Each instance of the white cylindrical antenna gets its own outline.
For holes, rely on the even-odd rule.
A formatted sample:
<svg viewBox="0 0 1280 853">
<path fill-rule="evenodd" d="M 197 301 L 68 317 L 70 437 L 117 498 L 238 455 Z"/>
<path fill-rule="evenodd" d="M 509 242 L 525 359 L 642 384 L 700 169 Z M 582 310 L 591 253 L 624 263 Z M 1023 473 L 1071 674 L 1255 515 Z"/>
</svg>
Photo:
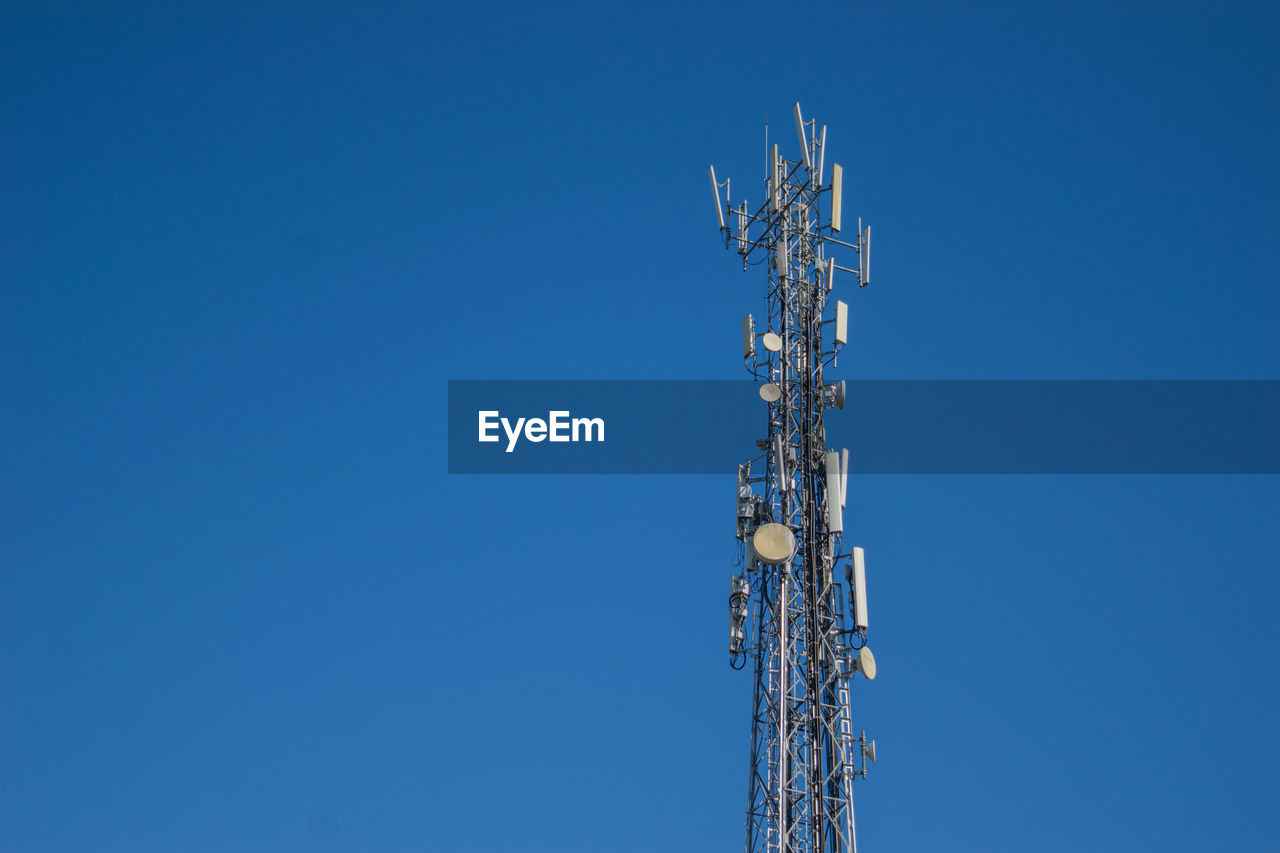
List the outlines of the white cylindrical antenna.
<svg viewBox="0 0 1280 853">
<path fill-rule="evenodd" d="M 833 164 L 833 171 L 831 189 L 832 196 L 831 201 L 831 228 L 833 232 L 839 232 L 841 228 L 842 200 L 842 167 L 838 164 Z"/>
<path fill-rule="evenodd" d="M 852 576 L 852 593 L 854 608 L 854 624 L 856 628 L 864 630 L 868 628 L 864 549 L 860 547 L 853 547 L 852 552 L 853 571 Z"/>
<path fill-rule="evenodd" d="M 781 190 L 780 186 L 781 182 L 781 171 L 777 145 L 775 144 L 771 147 L 770 158 L 770 179 L 769 188 L 771 195 L 771 201 L 772 209 L 776 211 L 781 208 Z"/>
<path fill-rule="evenodd" d="M 864 232 L 864 237 L 862 241 L 861 264 L 861 277 L 860 286 L 867 286 L 869 283 L 871 243 L 871 230 L 869 225 L 867 225 Z"/>
<path fill-rule="evenodd" d="M 835 264 L 834 258 L 827 259 L 825 274 L 825 286 L 827 291 L 830 292 L 833 288 L 834 284 Z"/>
<path fill-rule="evenodd" d="M 744 359 L 752 357 L 755 353 L 755 343 L 754 320 L 753 315 L 749 314 L 743 318 L 742 327 Z"/>
<path fill-rule="evenodd" d="M 825 124 L 822 129 L 818 146 L 817 181 L 817 186 L 821 187 L 823 180 L 826 134 L 827 129 Z"/>
<path fill-rule="evenodd" d="M 847 507 L 847 498 L 848 494 L 847 490 L 848 478 L 849 454 L 848 449 L 841 449 L 841 465 L 840 484 L 841 504 L 842 508 Z"/>
<path fill-rule="evenodd" d="M 789 480 L 786 457 L 784 447 L 784 441 L 782 433 L 779 432 L 775 434 L 774 446 L 775 468 L 778 492 L 785 492 L 789 491 Z"/>
<path fill-rule="evenodd" d="M 719 228 L 723 232 L 725 228 L 724 211 L 719 193 L 719 189 L 714 170 L 714 166 L 709 166 L 709 176 L 715 197 Z"/>
<path fill-rule="evenodd" d="M 808 169 L 812 168 L 807 135 L 804 128 L 800 105 L 797 100 L 794 104 L 793 108 L 799 141 L 802 152 L 804 165 Z"/>
<path fill-rule="evenodd" d="M 832 534 L 842 533 L 842 515 L 839 488 L 839 455 L 835 450 L 825 452 L 826 480 L 826 492 L 828 523 L 828 532 Z"/>
<path fill-rule="evenodd" d="M 848 305 L 842 301 L 836 300 L 836 306 L 835 319 L 834 342 L 838 345 L 846 345 L 848 342 Z"/>
</svg>

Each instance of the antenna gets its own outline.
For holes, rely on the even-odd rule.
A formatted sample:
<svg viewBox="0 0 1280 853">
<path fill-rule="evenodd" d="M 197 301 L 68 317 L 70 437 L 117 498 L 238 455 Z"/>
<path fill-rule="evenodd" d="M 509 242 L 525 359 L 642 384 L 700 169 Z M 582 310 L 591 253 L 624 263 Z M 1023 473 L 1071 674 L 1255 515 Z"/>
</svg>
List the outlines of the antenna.
<svg viewBox="0 0 1280 853">
<path fill-rule="evenodd" d="M 827 451 L 825 455 L 826 477 L 827 514 L 827 525 L 829 534 L 838 534 L 843 531 L 842 516 L 839 489 L 839 454 L 835 451 Z"/>
<path fill-rule="evenodd" d="M 854 627 L 860 630 L 866 630 L 868 626 L 864 549 L 860 547 L 853 547 L 852 552 L 852 586 L 851 591 L 854 612 L 853 617 Z"/>
<path fill-rule="evenodd" d="M 816 181 L 819 188 L 823 182 L 823 167 L 825 155 L 826 137 L 827 125 L 823 125 L 818 146 L 818 160 Z"/>
<path fill-rule="evenodd" d="M 795 551 L 795 537 L 789 528 L 784 525 L 770 522 L 760 526 L 752 536 L 752 544 L 757 556 L 762 562 L 776 566 L 788 562 Z"/>
<path fill-rule="evenodd" d="M 747 615 L 750 599 L 750 585 L 743 576 L 734 574 L 731 579 L 729 602 L 731 622 L 729 644 L 731 657 L 742 655 L 744 639 L 743 624 Z"/>
<path fill-rule="evenodd" d="M 870 282 L 870 263 L 871 241 L 871 226 L 868 224 L 862 233 L 860 241 L 860 286 L 867 286 Z"/>
<path fill-rule="evenodd" d="M 751 358 L 755 353 L 755 343 L 754 320 L 753 315 L 749 314 L 743 318 L 742 324 L 742 328 L 744 359 Z"/>
<path fill-rule="evenodd" d="M 793 108 L 796 126 L 804 163 L 806 169 L 812 169 L 809 150 L 809 144 L 805 130 L 799 103 L 798 101 L 794 103 Z"/>
<path fill-rule="evenodd" d="M 856 671 L 860 672 L 869 680 L 874 680 L 876 676 L 877 667 L 875 658 L 869 647 L 863 646 L 858 652 L 855 661 Z"/>
<path fill-rule="evenodd" d="M 848 305 L 842 301 L 837 300 L 836 304 L 835 325 L 835 330 L 833 336 L 834 343 L 842 346 L 848 343 Z"/>
<path fill-rule="evenodd" d="M 835 406 L 839 410 L 843 410 L 845 402 L 846 385 L 846 381 L 842 379 L 829 386 L 828 390 L 830 397 L 830 404 Z"/>
<path fill-rule="evenodd" d="M 724 210 L 721 201 L 719 190 L 719 185 L 716 180 L 714 166 L 709 166 L 709 177 L 715 197 L 717 213 L 720 231 L 724 232 L 725 228 Z"/>
<path fill-rule="evenodd" d="M 772 210 L 777 211 L 781 208 L 781 191 L 780 187 L 781 179 L 781 171 L 777 145 L 775 143 L 771 149 L 771 160 L 769 186 L 771 197 Z"/>
<path fill-rule="evenodd" d="M 831 203 L 831 230 L 838 233 L 841 229 L 842 203 L 842 188 L 843 170 L 839 164 L 833 164 L 832 182 L 831 189 L 832 196 Z"/>
<path fill-rule="evenodd" d="M 841 504 L 842 508 L 847 507 L 847 497 L 848 493 L 847 488 L 849 465 L 849 451 L 846 449 L 841 449 L 841 474 L 840 478 L 841 484 Z"/>
<path fill-rule="evenodd" d="M 787 461 L 782 432 L 778 431 L 774 436 L 775 471 L 777 482 L 777 488 L 779 492 L 789 492 L 790 480 L 787 469 Z"/>
</svg>

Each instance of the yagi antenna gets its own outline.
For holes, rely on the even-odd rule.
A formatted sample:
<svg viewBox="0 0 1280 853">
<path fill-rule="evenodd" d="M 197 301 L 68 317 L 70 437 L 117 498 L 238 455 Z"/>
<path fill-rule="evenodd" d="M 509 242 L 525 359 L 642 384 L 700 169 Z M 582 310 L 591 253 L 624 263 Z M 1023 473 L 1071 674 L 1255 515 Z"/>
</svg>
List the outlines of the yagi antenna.
<svg viewBox="0 0 1280 853">
<path fill-rule="evenodd" d="M 812 167 L 809 150 L 809 145 L 802 117 L 800 105 L 797 100 L 794 104 L 793 108 L 797 131 L 804 162 L 806 169 L 811 169 Z"/>
<path fill-rule="evenodd" d="M 719 193 L 719 189 L 714 170 L 714 166 L 709 166 L 709 177 L 715 197 L 719 228 L 722 233 L 725 229 L 724 211 Z"/>
</svg>

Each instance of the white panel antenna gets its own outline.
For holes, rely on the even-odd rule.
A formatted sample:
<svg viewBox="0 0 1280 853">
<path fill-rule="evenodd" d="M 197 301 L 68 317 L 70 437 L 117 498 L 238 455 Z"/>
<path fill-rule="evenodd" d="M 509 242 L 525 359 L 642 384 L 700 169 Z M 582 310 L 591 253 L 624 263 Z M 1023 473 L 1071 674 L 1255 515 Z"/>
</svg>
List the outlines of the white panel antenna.
<svg viewBox="0 0 1280 853">
<path fill-rule="evenodd" d="M 746 203 L 744 200 L 738 210 L 737 219 L 737 226 L 738 250 L 740 254 L 746 254 L 748 247 L 747 235 L 748 227 L 748 215 L 746 207 Z"/>
<path fill-rule="evenodd" d="M 838 233 L 841 229 L 842 207 L 842 167 L 838 164 L 833 164 L 833 169 L 831 189 L 832 196 L 831 201 L 831 230 Z"/>
<path fill-rule="evenodd" d="M 780 492 L 788 492 L 790 485 L 783 436 L 781 432 L 776 432 L 774 444 L 775 470 L 777 481 L 777 487 Z"/>
<path fill-rule="evenodd" d="M 808 169 L 812 168 L 809 150 L 809 144 L 802 117 L 801 110 L 799 103 L 795 102 L 793 108 L 799 141 L 802 152 L 804 165 Z"/>
<path fill-rule="evenodd" d="M 847 345 L 848 341 L 848 305 L 842 301 L 836 300 L 836 306 L 835 321 L 834 342 L 838 345 Z"/>
<path fill-rule="evenodd" d="M 860 268 L 860 286 L 867 286 L 869 282 L 871 242 L 871 226 L 867 225 L 861 235 Z"/>
<path fill-rule="evenodd" d="M 719 187 L 715 177 L 714 166 L 709 166 L 709 176 L 715 198 L 719 227 L 721 231 L 725 230 L 724 210 L 719 193 Z"/>
<path fill-rule="evenodd" d="M 778 210 L 781 206 L 781 170 L 778 153 L 778 148 L 776 144 L 771 147 L 770 174 L 769 188 L 771 196 L 771 206 L 774 211 Z"/>
<path fill-rule="evenodd" d="M 842 532 L 842 515 L 839 491 L 839 455 L 835 450 L 825 452 L 826 472 L 826 485 L 828 532 L 834 534 Z"/>
<path fill-rule="evenodd" d="M 744 317 L 742 323 L 742 327 L 744 359 L 753 357 L 755 353 L 755 343 L 754 316 L 749 314 Z"/>
<path fill-rule="evenodd" d="M 823 175 L 827 127 L 824 125 L 821 132 L 818 148 L 817 181 L 817 185 L 820 187 L 823 181 Z"/>
<path fill-rule="evenodd" d="M 834 285 L 835 265 L 834 257 L 827 260 L 824 274 L 826 292 L 832 291 Z"/>
<path fill-rule="evenodd" d="M 852 552 L 852 588 L 851 592 L 854 606 L 854 624 L 856 628 L 865 630 L 868 626 L 864 549 L 860 547 L 853 547 Z"/>
<path fill-rule="evenodd" d="M 849 453 L 848 449 L 841 449 L 841 469 L 840 480 L 841 504 L 842 508 L 847 506 L 848 489 L 847 491 L 849 467 Z"/>
<path fill-rule="evenodd" d="M 788 264 L 789 250 L 786 239 L 784 238 L 779 241 L 777 248 L 776 261 L 776 267 L 779 279 L 781 280 L 786 278 L 788 274 Z"/>
</svg>

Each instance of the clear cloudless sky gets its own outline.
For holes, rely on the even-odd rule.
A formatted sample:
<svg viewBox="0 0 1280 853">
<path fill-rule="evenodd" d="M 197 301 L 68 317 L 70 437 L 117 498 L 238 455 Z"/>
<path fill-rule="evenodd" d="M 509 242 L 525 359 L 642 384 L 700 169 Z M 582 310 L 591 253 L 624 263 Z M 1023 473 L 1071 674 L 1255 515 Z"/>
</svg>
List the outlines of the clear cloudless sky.
<svg viewBox="0 0 1280 853">
<path fill-rule="evenodd" d="M 741 378 L 739 317 L 760 308 L 761 283 L 717 243 L 706 165 L 733 179 L 734 198 L 760 202 L 765 130 L 795 157 L 792 101 L 828 127 L 829 160 L 845 165 L 847 209 L 875 229 L 874 285 L 852 294 L 854 344 L 840 365 L 848 378 L 1279 379 L 1280 19 L 1272 3 L 858 3 L 825 4 L 4 4 L 0 25 L 0 851 L 735 851 L 743 842 L 751 677 L 726 666 L 733 477 L 449 477 L 443 446 L 448 378 Z M 863 851 L 1272 850 L 1279 848 L 1280 477 L 856 477 L 845 527 L 867 550 L 876 682 L 856 684 L 856 723 L 878 741 L 880 761 L 856 790 Z"/>
</svg>

